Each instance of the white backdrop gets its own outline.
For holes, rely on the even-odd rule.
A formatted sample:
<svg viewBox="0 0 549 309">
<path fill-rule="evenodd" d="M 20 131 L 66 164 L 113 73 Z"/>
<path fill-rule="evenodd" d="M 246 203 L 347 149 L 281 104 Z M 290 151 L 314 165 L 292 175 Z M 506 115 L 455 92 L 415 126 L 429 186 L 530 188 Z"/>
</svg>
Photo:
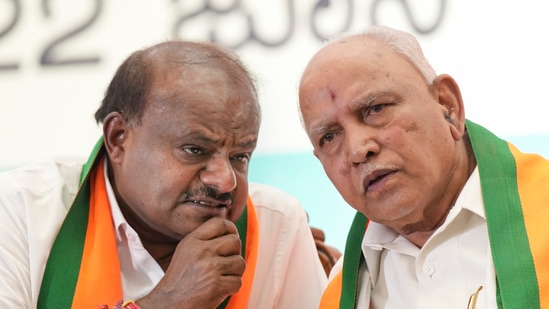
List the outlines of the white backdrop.
<svg viewBox="0 0 549 309">
<path fill-rule="evenodd" d="M 171 38 L 208 39 L 211 32 L 222 43 L 233 46 L 258 76 L 264 117 L 258 152 L 281 152 L 309 150 L 309 143 L 300 125 L 296 108 L 296 86 L 301 72 L 307 61 L 321 44 L 314 32 L 325 36 L 340 31 L 350 20 L 350 27 L 355 28 L 375 21 L 414 32 L 423 44 L 427 56 L 439 72 L 452 74 L 461 86 L 468 117 L 503 136 L 549 133 L 545 110 L 548 100 L 545 94 L 549 69 L 547 34 L 549 29 L 548 6 L 547 1 L 455 0 L 376 1 L 370 0 L 297 0 L 227 1 L 91 0 L 0 0 L 0 138 L 2 145 L 0 167 L 15 165 L 51 155 L 70 154 L 86 155 L 101 132 L 92 116 L 115 69 L 132 50 Z M 421 29 L 431 29 L 441 15 L 441 20 L 432 32 L 424 35 L 414 29 L 414 24 Z M 406 6 L 412 14 L 406 17 Z M 74 64 L 58 64 L 72 60 Z M 272 43 L 271 48 L 260 42 Z M 250 38 L 253 31 L 257 39 Z"/>
<path fill-rule="evenodd" d="M 54 155 L 87 155 L 101 133 L 92 117 L 116 68 L 132 51 L 172 38 L 203 40 L 213 37 L 238 52 L 258 78 L 264 116 L 257 153 L 267 155 L 257 159 L 258 165 L 251 173 L 251 177 L 275 183 L 301 199 L 314 225 L 326 230 L 329 243 L 343 249 L 347 227 L 354 214 L 323 177 L 320 165 L 300 155 L 312 149 L 300 125 L 296 105 L 296 90 L 300 74 L 308 60 L 321 45 L 319 37 L 377 22 L 413 32 L 423 44 L 425 54 L 438 72 L 452 74 L 461 86 L 468 117 L 504 137 L 541 135 L 543 139 L 535 139 L 535 145 L 548 142 L 547 106 L 549 100 L 545 92 L 549 80 L 548 3 L 538 0 L 274 0 L 112 0 L 0 0 L 0 139 L 1 145 L 0 170 Z M 542 147 L 549 153 L 549 146 Z"/>
</svg>

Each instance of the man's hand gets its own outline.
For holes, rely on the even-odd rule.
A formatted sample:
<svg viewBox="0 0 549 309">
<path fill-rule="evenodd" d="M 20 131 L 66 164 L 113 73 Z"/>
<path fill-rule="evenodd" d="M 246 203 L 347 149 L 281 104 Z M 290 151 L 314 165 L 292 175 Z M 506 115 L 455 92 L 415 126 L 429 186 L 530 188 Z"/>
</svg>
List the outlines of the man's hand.
<svg viewBox="0 0 549 309">
<path fill-rule="evenodd" d="M 245 261 L 241 255 L 241 244 L 236 226 L 230 221 L 219 217 L 214 217 L 203 224 L 180 241 L 173 256 L 165 275 L 149 295 L 139 300 L 137 304 L 144 309 L 149 308 L 174 308 L 178 309 L 195 308 L 207 309 L 215 308 L 223 302 L 225 298 L 237 292 L 242 284 L 241 278 L 245 268 Z"/>
</svg>

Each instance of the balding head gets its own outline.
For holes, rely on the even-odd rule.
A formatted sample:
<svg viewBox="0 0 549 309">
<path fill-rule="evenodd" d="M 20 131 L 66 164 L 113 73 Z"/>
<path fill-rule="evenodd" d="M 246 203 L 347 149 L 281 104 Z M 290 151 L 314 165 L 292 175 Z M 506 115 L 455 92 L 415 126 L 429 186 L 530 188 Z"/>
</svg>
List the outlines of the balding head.
<svg viewBox="0 0 549 309">
<path fill-rule="evenodd" d="M 156 81 L 177 74 L 179 79 L 198 69 L 215 69 L 217 74 L 224 74 L 230 78 L 232 83 L 242 86 L 248 87 L 255 97 L 257 102 L 257 93 L 254 80 L 236 54 L 216 44 L 208 42 L 176 41 L 167 41 L 133 53 L 124 61 L 115 74 L 106 92 L 101 105 L 95 114 L 96 122 L 101 123 L 110 112 L 119 112 L 129 124 L 139 125 L 145 109 L 147 101 Z"/>
</svg>

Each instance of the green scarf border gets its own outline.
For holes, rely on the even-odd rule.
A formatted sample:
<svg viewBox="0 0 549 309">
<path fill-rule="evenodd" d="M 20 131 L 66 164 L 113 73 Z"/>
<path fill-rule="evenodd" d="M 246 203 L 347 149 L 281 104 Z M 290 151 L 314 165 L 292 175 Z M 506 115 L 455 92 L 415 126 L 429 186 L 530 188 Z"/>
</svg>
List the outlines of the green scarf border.
<svg viewBox="0 0 549 309">
<path fill-rule="evenodd" d="M 467 126 L 473 149 L 477 158 L 485 209 L 488 231 L 496 274 L 498 308 L 526 308 L 531 309 L 540 308 L 539 292 L 535 268 L 526 230 L 518 189 L 516 164 L 515 159 L 510 151 L 508 143 L 475 123 L 468 121 Z"/>
<path fill-rule="evenodd" d="M 79 275 L 88 223 L 90 191 L 90 172 L 96 165 L 105 152 L 103 144 L 103 136 L 95 145 L 89 158 L 83 167 L 80 179 L 80 187 L 55 240 L 47 262 L 39 294 L 37 309 L 56 309 L 71 308 L 74 294 Z M 247 220 L 248 214 L 247 206 L 236 223 L 242 244 L 241 255 L 245 258 L 246 246 Z M 217 309 L 224 309 L 229 301 L 229 296 Z"/>
<path fill-rule="evenodd" d="M 526 231 L 518 189 L 516 177 L 516 163 L 507 143 L 476 123 L 466 120 L 466 126 L 475 155 L 477 160 L 486 215 L 489 237 L 496 274 L 496 296 L 499 308 L 524 308 L 533 309 L 540 308 L 539 293 L 535 269 Z M 359 270 L 364 261 L 361 245 L 368 219 L 358 211 L 351 226 L 347 240 L 343 265 L 343 278 L 340 308 L 356 308 L 357 287 Z"/>
<path fill-rule="evenodd" d="M 358 279 L 360 267 L 365 261 L 361 248 L 362 240 L 369 220 L 362 213 L 357 212 L 355 216 L 348 235 L 344 253 L 342 280 L 342 287 L 340 303 L 340 308 L 355 308 L 357 299 L 358 287 Z"/>
<path fill-rule="evenodd" d="M 71 308 L 81 263 L 85 237 L 88 223 L 90 191 L 89 175 L 91 170 L 96 164 L 97 159 L 104 151 L 102 137 L 96 144 L 87 162 L 83 167 L 80 179 L 80 187 L 73 203 L 60 229 L 50 253 L 41 285 L 39 295 L 37 309 L 44 309 L 49 308 L 53 309 Z"/>
</svg>

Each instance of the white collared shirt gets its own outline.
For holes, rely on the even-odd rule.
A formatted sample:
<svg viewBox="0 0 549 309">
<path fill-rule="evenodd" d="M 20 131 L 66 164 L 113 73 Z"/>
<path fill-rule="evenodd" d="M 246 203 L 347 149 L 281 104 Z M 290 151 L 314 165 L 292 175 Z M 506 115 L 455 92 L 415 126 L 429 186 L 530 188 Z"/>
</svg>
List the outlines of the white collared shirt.
<svg viewBox="0 0 549 309">
<path fill-rule="evenodd" d="M 109 180 L 107 171 L 108 165 L 104 163 L 104 171 L 107 193 L 113 217 L 114 224 L 121 270 L 121 275 L 122 287 L 124 299 L 138 299 L 148 294 L 164 275 L 164 271 L 144 247 L 137 232 L 128 224 L 121 211 Z"/>
<path fill-rule="evenodd" d="M 0 173 L 0 308 L 36 308 L 38 296 L 47 259 L 58 231 L 77 192 L 83 162 L 82 158 L 60 158 Z M 306 215 L 298 200 L 284 192 L 266 185 L 250 184 L 249 191 L 257 213 L 259 230 L 259 248 L 254 281 L 248 305 L 248 309 L 317 309 L 326 281 L 326 275 L 320 262 Z M 160 267 L 143 247 L 135 231 L 128 225 L 115 201 L 111 186 L 107 184 L 114 222 L 120 261 L 124 297 L 134 299 L 151 291 L 164 274 Z"/>
<path fill-rule="evenodd" d="M 477 308 L 497 308 L 495 300 L 495 283 L 494 268 L 491 256 L 478 170 L 475 168 L 443 224 L 429 239 L 421 249 L 386 226 L 371 221 L 364 237 L 362 247 L 369 276 L 363 275 L 361 285 L 366 288 L 371 285 L 371 299 L 365 291 L 361 291 L 358 308 L 369 308 L 369 300 L 374 308 L 416 308 L 420 309 L 467 308 L 470 296 L 482 285 L 482 289 L 478 294 Z"/>
</svg>

